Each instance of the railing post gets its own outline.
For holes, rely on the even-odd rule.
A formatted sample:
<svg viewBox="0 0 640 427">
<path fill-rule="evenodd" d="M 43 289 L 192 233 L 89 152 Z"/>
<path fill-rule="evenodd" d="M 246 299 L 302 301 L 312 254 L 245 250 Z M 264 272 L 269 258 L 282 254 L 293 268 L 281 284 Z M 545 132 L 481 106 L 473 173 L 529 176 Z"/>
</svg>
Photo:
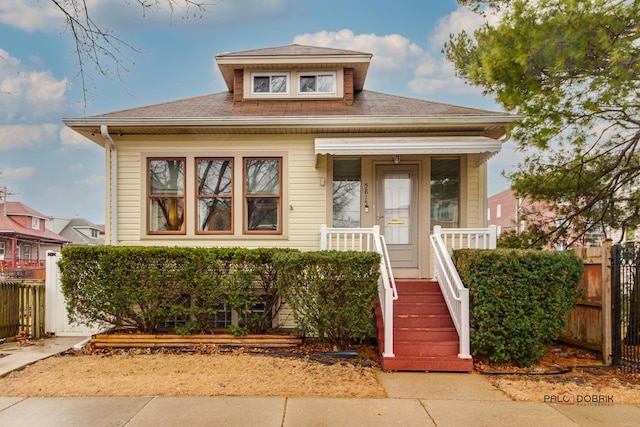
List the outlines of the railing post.
<svg viewBox="0 0 640 427">
<path fill-rule="evenodd" d="M 468 288 L 460 289 L 461 306 L 460 311 L 461 334 L 460 332 L 459 350 L 460 352 L 458 356 L 459 358 L 470 359 L 472 358 L 470 351 L 470 332 L 469 293 Z"/>
<path fill-rule="evenodd" d="M 496 249 L 497 245 L 497 226 L 495 225 L 491 225 L 488 227 L 489 233 L 489 238 L 488 247 L 485 249 Z"/>
<path fill-rule="evenodd" d="M 321 225 L 320 234 L 321 232 L 320 241 L 320 250 L 327 250 L 327 227 L 326 223 Z"/>
</svg>

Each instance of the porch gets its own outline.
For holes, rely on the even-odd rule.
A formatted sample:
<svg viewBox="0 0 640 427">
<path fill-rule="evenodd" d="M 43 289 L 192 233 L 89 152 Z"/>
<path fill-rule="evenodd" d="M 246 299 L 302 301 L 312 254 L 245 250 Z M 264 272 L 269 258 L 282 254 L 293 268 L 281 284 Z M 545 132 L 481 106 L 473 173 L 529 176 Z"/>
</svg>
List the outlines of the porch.
<svg viewBox="0 0 640 427">
<path fill-rule="evenodd" d="M 45 272 L 46 268 L 44 260 L 36 260 L 15 258 L 15 260 L 0 260 L 0 280 L 21 279 L 45 279 Z"/>
<path fill-rule="evenodd" d="M 433 279 L 395 279 L 384 236 L 380 234 L 379 227 L 365 228 L 331 228 L 321 226 L 321 250 L 334 250 L 376 251 L 381 255 L 378 303 L 375 310 L 378 343 L 383 370 L 420 371 L 449 371 L 470 372 L 474 368 L 470 348 L 469 295 L 460 278 L 451 258 L 452 250 L 461 248 L 496 249 L 496 227 L 474 229 L 444 228 L 436 225 L 430 237 L 433 263 Z"/>
</svg>

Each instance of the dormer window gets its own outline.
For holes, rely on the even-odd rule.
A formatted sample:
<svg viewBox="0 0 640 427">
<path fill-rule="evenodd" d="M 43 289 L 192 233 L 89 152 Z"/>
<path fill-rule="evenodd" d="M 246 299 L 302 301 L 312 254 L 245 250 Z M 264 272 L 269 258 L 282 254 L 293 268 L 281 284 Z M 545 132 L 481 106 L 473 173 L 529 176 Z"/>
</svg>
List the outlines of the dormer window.
<svg viewBox="0 0 640 427">
<path fill-rule="evenodd" d="M 303 74 L 299 74 L 299 94 L 320 94 L 327 95 L 336 93 L 336 73 L 305 73 Z"/>
<path fill-rule="evenodd" d="M 283 73 L 272 74 L 266 73 L 254 73 L 252 76 L 252 94 L 271 94 L 284 95 L 289 94 L 289 73 Z"/>
<path fill-rule="evenodd" d="M 39 228 L 40 230 L 40 218 L 32 217 L 32 229 L 38 230 Z"/>
</svg>

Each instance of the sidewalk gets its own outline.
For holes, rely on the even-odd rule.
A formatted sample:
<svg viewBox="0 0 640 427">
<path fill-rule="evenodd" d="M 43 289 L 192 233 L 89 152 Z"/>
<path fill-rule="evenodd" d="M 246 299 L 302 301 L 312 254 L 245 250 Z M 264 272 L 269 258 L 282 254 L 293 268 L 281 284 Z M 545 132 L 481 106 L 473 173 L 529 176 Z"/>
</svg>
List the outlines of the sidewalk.
<svg viewBox="0 0 640 427">
<path fill-rule="evenodd" d="M 0 397 L 0 426 L 48 426 L 154 426 L 261 426 L 312 427 L 333 426 L 347 427 L 372 426 L 541 426 L 636 426 L 640 417 L 640 405 L 583 406 L 522 402 L 513 402 L 480 375 L 459 373 L 391 373 L 379 372 L 379 381 L 387 392 L 388 399 L 373 399 L 210 397 L 75 398 L 24 398 Z M 18 348 L 10 344 L 0 345 L 0 354 L 10 354 L 0 358 L 0 376 L 18 364 L 28 364 L 71 347 L 83 339 L 58 337 L 38 346 Z"/>
</svg>

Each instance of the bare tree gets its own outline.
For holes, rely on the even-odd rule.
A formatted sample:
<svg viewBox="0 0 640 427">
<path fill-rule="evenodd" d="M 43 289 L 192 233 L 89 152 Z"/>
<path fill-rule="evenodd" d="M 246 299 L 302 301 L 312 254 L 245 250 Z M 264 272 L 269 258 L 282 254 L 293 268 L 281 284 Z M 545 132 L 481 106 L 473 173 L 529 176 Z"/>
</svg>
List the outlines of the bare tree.
<svg viewBox="0 0 640 427">
<path fill-rule="evenodd" d="M 82 82 L 84 104 L 87 100 L 87 84 L 88 68 L 93 66 L 98 74 L 105 77 L 114 75 L 121 80 L 121 73 L 129 71 L 134 62 L 129 59 L 131 55 L 136 56 L 142 52 L 139 48 L 131 44 L 116 34 L 110 29 L 100 25 L 93 18 L 87 0 L 50 0 L 65 18 L 67 27 L 74 38 L 76 54 L 78 63 L 78 76 Z M 208 7 L 214 4 L 201 0 L 127 0 L 137 4 L 141 7 L 143 16 L 164 6 L 168 6 L 172 16 L 178 14 L 184 18 L 202 18 Z"/>
</svg>

